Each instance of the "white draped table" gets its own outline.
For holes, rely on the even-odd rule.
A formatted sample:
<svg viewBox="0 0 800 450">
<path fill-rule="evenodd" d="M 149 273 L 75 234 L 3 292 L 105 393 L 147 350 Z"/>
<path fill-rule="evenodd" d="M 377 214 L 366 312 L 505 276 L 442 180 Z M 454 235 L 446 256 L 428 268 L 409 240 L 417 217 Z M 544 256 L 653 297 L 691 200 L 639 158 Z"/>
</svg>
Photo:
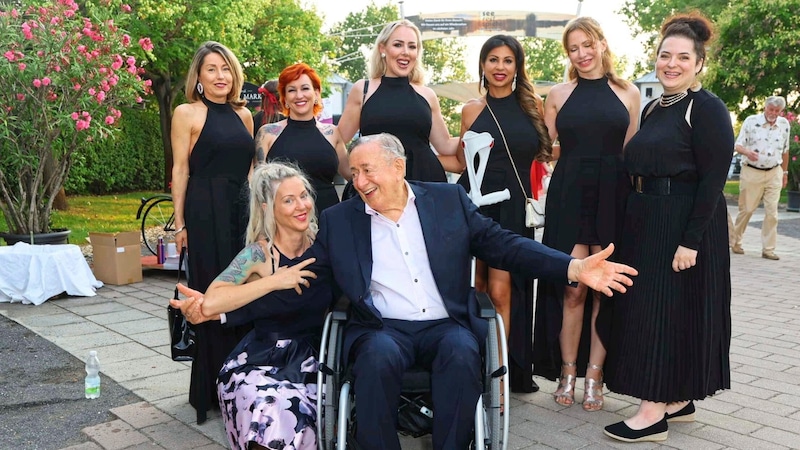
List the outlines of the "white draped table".
<svg viewBox="0 0 800 450">
<path fill-rule="evenodd" d="M 58 245 L 30 245 L 21 241 L 12 246 L 0 247 L 0 302 L 19 302 L 38 305 L 63 292 L 75 296 L 94 296 L 97 288 L 102 287 L 103 283 L 95 278 L 81 251 L 79 246 L 70 244 Z"/>
</svg>

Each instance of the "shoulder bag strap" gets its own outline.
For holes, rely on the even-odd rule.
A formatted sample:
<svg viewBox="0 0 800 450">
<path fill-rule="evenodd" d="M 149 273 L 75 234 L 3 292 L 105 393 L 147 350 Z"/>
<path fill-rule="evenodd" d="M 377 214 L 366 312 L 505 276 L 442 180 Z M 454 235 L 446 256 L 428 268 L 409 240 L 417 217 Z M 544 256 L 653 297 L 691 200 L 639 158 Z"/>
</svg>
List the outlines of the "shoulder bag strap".
<svg viewBox="0 0 800 450">
<path fill-rule="evenodd" d="M 489 111 L 493 118 L 497 126 L 502 138 L 510 161 L 514 170 L 515 175 L 518 181 L 520 187 L 523 194 L 523 198 L 527 199 L 527 194 L 522 183 L 517 169 L 514 161 L 510 152 L 510 150 L 502 129 L 496 117 L 488 103 L 488 99 L 486 99 L 486 107 Z"/>
<path fill-rule="evenodd" d="M 178 290 L 177 285 L 181 280 L 181 275 L 184 267 L 184 263 L 187 251 L 186 247 L 182 247 L 179 259 L 178 276 L 175 289 L 173 299 L 179 299 L 179 294 Z"/>
</svg>

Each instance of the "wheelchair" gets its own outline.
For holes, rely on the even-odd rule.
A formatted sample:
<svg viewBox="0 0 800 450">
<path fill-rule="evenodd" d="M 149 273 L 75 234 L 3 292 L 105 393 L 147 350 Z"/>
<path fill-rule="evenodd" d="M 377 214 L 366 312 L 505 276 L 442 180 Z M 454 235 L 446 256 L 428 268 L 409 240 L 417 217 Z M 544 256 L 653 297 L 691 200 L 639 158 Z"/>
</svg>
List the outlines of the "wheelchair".
<svg viewBox="0 0 800 450">
<path fill-rule="evenodd" d="M 353 440 L 355 425 L 355 396 L 352 390 L 352 380 L 347 367 L 343 367 L 342 340 L 347 314 L 348 299 L 342 298 L 325 319 L 319 355 L 320 364 L 317 381 L 317 438 L 319 450 L 356 450 Z M 482 379 L 483 389 L 475 408 L 474 440 L 471 449 L 505 450 L 507 446 L 509 422 L 509 401 L 510 393 L 508 377 L 508 359 L 504 325 L 501 317 L 497 313 L 487 293 L 476 292 L 480 317 L 488 321 L 488 332 L 482 357 L 483 362 Z M 430 390 L 430 373 L 421 368 L 412 367 L 404 374 L 399 414 L 405 409 L 424 421 L 433 417 L 434 412 L 426 400 Z M 403 434 L 410 434 L 402 426 L 397 430 Z M 501 399 L 501 382 L 506 395 Z M 413 433 L 414 438 L 428 433 Z"/>
</svg>

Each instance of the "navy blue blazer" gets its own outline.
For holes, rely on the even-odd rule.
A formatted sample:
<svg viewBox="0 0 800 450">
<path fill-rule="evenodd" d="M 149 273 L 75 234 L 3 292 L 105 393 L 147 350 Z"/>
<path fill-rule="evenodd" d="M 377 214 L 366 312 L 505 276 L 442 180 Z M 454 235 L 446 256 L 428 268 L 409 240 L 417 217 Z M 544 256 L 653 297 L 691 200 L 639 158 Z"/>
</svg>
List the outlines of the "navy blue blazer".
<svg viewBox="0 0 800 450">
<path fill-rule="evenodd" d="M 453 184 L 417 182 L 411 181 L 431 268 L 437 286 L 449 315 L 464 327 L 471 329 L 481 343 L 487 334 L 487 322 L 478 317 L 478 306 L 470 285 L 471 257 L 475 256 L 493 267 L 519 273 L 530 278 L 540 277 L 567 284 L 567 269 L 572 257 L 504 229 L 491 219 L 482 215 L 461 186 Z M 382 317 L 373 304 L 369 288 L 372 270 L 371 218 L 365 211 L 365 204 L 359 196 L 323 210 L 315 246 L 320 246 L 322 251 L 316 251 L 317 264 L 330 267 L 335 281 L 351 302 L 350 327 L 345 339 L 345 355 L 354 341 L 369 328 L 382 327 Z M 402 261 L 398 261 L 398 270 L 402 269 Z"/>
</svg>

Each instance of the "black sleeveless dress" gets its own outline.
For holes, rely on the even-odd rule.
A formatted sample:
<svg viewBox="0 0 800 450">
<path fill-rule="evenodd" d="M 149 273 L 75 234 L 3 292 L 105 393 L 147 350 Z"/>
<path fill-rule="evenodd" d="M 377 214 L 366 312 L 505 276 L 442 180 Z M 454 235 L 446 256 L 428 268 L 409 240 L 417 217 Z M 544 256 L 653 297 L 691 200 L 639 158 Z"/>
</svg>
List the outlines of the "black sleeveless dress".
<svg viewBox="0 0 800 450">
<path fill-rule="evenodd" d="M 502 98 L 493 98 L 487 94 L 486 99 L 502 128 L 519 175 L 518 180 L 499 130 L 488 108 L 484 107 L 469 129 L 475 133 L 489 132 L 495 140 L 489 155 L 487 166 L 480 189 L 483 194 L 509 189 L 511 199 L 496 204 L 480 207 L 481 213 L 495 220 L 504 228 L 530 238 L 534 237 L 533 229 L 525 227 L 525 199 L 531 196 L 530 169 L 539 146 L 537 130 L 520 106 L 515 94 Z M 513 392 L 533 392 L 532 369 L 533 281 L 512 273 L 511 318 L 509 342 L 511 388 Z M 458 181 L 467 191 L 471 190 L 467 174 L 463 173 Z M 525 190 L 521 191 L 520 180 Z"/>
<path fill-rule="evenodd" d="M 248 218 L 247 205 L 248 198 L 247 176 L 254 157 L 254 142 L 252 136 L 230 104 L 217 104 L 202 98 L 208 109 L 206 121 L 189 158 L 190 175 L 187 187 L 185 203 L 185 221 L 187 229 L 189 247 L 188 258 L 188 286 L 204 293 L 212 281 L 224 270 L 244 245 L 244 234 Z M 197 352 L 192 367 L 189 402 L 197 409 L 198 424 L 205 421 L 208 408 L 219 408 L 216 391 L 216 377 L 225 358 L 246 333 L 250 327 L 223 329 L 218 321 L 213 321 L 194 326 L 197 333 Z"/>
<path fill-rule="evenodd" d="M 724 103 L 708 91 L 701 90 L 666 108 L 657 105 L 642 122 L 640 129 L 625 148 L 625 166 L 631 175 L 670 181 L 670 195 L 632 192 L 628 199 L 624 219 L 624 232 L 617 252 L 619 261 L 634 267 L 640 272 L 626 294 L 617 294 L 612 302 L 602 302 L 598 325 L 600 336 L 607 348 L 606 383 L 612 391 L 655 402 L 671 402 L 702 399 L 722 389 L 730 389 L 731 289 L 726 204 L 722 191 L 726 181 L 734 140 L 729 113 Z M 678 245 L 697 250 L 696 266 L 675 273 L 671 266 Z"/>
<path fill-rule="evenodd" d="M 406 77 L 394 78 L 383 76 L 379 87 L 362 106 L 360 121 L 361 135 L 368 135 L 382 133 L 389 133 L 397 137 L 404 146 L 407 159 L 406 180 L 436 182 L 447 182 L 445 172 L 430 146 L 429 138 L 432 125 L 432 115 L 430 106 L 425 98 L 417 93 Z"/>
<path fill-rule="evenodd" d="M 542 242 L 548 246 L 569 254 L 576 243 L 600 245 L 604 247 L 613 242 L 617 244 L 622 222 L 625 198 L 630 189 L 630 181 L 623 168 L 622 153 L 625 136 L 630 123 L 630 113 L 609 85 L 609 79 L 603 78 L 592 80 L 577 78 L 577 85 L 558 113 L 556 125 L 561 146 L 561 153 L 550 182 L 546 199 L 546 223 Z M 534 373 L 554 381 L 560 374 L 562 361 L 559 340 L 563 317 L 563 303 L 564 285 L 539 280 L 534 331 Z M 584 376 L 588 359 L 591 329 L 592 297 L 589 291 L 584 312 L 584 320 L 577 361 L 579 376 Z"/>
<path fill-rule="evenodd" d="M 317 127 L 316 120 L 300 121 L 287 118 L 287 124 L 271 147 L 267 155 L 267 161 L 291 161 L 297 164 L 309 178 L 316 193 L 316 208 L 318 216 L 326 208 L 339 203 L 339 198 L 333 183 L 334 178 L 338 171 L 339 162 L 337 152 L 330 143 L 322 134 Z"/>
</svg>

